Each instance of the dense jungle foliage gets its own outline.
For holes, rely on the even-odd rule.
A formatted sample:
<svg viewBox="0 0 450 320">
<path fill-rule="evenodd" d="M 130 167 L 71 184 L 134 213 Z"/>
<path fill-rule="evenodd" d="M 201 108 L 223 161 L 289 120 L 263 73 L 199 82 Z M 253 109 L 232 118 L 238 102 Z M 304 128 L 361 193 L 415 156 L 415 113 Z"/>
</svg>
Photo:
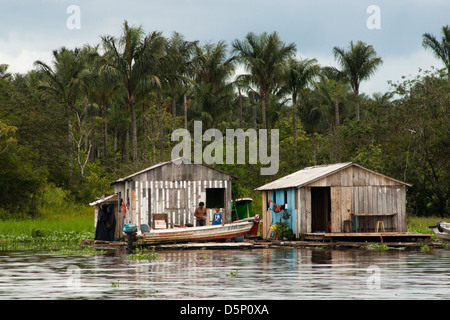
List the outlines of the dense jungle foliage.
<svg viewBox="0 0 450 320">
<path fill-rule="evenodd" d="M 172 147 L 171 134 L 176 128 L 185 128 L 192 132 L 194 121 L 202 121 L 203 130 L 215 127 L 224 133 L 226 129 L 279 129 L 279 170 L 275 176 L 260 175 L 260 164 L 226 164 L 214 166 L 241 178 L 233 186 L 234 196 L 260 196 L 253 188 L 308 166 L 351 161 L 408 183 L 407 208 L 409 214 L 421 216 L 445 216 L 450 214 L 450 79 L 450 27 L 442 27 L 442 39 L 425 33 L 423 37 L 424 50 L 431 50 L 447 68 L 423 70 L 414 78 L 403 77 L 403 82 L 391 83 L 391 90 L 369 96 L 359 91 L 360 83 L 372 79 L 383 62 L 372 46 L 360 41 L 350 41 L 347 48 L 330 48 L 339 67 L 322 66 L 315 58 L 298 57 L 295 44 L 283 42 L 277 32 L 260 34 L 248 33 L 246 37 L 232 42 L 204 43 L 188 41 L 178 32 L 166 37 L 160 32 L 145 33 L 143 27 L 131 26 L 125 21 L 120 36 L 101 36 L 98 44 L 70 49 L 61 47 L 53 52 L 53 61 L 49 64 L 36 60 L 34 69 L 25 74 L 10 74 L 6 64 L 0 65 L 0 217 L 39 216 L 44 203 L 50 201 L 48 194 L 59 190 L 64 193 L 68 203 L 87 203 L 112 190 L 109 182 L 162 161 L 170 160 Z M 234 76 L 238 66 L 245 66 L 245 74 Z"/>
</svg>

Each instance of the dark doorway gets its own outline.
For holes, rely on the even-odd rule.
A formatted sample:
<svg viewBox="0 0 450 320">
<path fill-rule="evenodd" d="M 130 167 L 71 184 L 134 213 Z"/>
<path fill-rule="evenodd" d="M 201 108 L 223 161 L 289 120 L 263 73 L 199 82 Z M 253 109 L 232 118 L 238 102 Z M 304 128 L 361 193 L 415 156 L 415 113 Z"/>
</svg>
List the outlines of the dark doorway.
<svg viewBox="0 0 450 320">
<path fill-rule="evenodd" d="M 311 204 L 312 226 L 312 232 L 330 232 L 331 220 L 331 206 L 330 187 L 311 187 Z"/>
<path fill-rule="evenodd" d="M 224 208 L 225 206 L 225 200 L 224 202 L 225 196 L 225 188 L 206 188 L 206 208 L 215 208 L 215 206 L 219 206 L 220 208 Z"/>
</svg>

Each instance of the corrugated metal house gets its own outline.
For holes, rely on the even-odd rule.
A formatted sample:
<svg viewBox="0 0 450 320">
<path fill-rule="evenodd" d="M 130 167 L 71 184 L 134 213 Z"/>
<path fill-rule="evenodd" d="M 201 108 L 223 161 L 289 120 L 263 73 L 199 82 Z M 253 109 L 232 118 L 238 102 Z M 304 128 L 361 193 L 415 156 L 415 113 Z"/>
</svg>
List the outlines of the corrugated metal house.
<svg viewBox="0 0 450 320">
<path fill-rule="evenodd" d="M 203 164 L 195 164 L 187 159 L 180 158 L 158 164 L 112 182 L 117 196 L 120 213 L 118 227 L 120 231 L 124 223 L 135 223 L 139 225 L 144 224 L 154 227 L 155 215 L 165 214 L 168 228 L 178 225 L 195 224 L 194 212 L 200 201 L 204 202 L 207 209 L 208 216 L 211 220 L 213 213 L 213 208 L 217 205 L 221 207 L 226 223 L 231 222 L 231 200 L 232 180 L 238 178 Z M 126 206 L 125 218 L 123 214 L 120 204 L 122 199 Z"/>
<path fill-rule="evenodd" d="M 308 167 L 262 186 L 256 189 L 262 192 L 263 214 L 263 237 L 268 238 L 271 234 L 269 228 L 279 222 L 287 222 L 298 239 L 306 233 L 323 232 L 341 233 L 346 232 L 374 232 L 377 220 L 382 220 L 386 231 L 406 232 L 406 188 L 409 184 L 386 176 L 363 167 L 353 162 Z M 275 210 L 279 207 L 280 211 Z"/>
</svg>

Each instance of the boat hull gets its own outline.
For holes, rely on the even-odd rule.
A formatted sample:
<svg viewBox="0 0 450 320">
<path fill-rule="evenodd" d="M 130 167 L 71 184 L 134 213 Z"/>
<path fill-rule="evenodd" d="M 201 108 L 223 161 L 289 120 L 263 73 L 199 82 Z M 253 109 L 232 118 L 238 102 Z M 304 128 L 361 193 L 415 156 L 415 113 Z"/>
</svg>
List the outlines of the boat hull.
<svg viewBox="0 0 450 320">
<path fill-rule="evenodd" d="M 138 244 L 147 244 L 170 243 L 179 242 L 202 241 L 206 241 L 239 237 L 248 233 L 255 223 L 247 221 L 248 222 L 241 222 L 222 225 L 205 226 L 197 227 L 182 227 L 170 229 L 152 230 L 148 233 L 144 233 L 137 238 Z"/>
<path fill-rule="evenodd" d="M 450 223 L 447 223 L 439 221 L 438 222 L 436 226 L 431 226 L 429 227 L 436 235 L 439 239 L 445 241 L 450 242 Z"/>
</svg>

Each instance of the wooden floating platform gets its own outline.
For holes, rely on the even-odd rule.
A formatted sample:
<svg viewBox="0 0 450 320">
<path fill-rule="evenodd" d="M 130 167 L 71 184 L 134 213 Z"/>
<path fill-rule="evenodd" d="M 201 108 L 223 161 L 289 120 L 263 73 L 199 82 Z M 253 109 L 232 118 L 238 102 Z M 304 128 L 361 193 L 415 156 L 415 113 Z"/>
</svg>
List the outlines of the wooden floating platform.
<svg viewBox="0 0 450 320">
<path fill-rule="evenodd" d="M 431 247 L 438 248 L 442 247 L 441 241 L 432 241 L 432 234 L 414 233 L 405 233 L 385 232 L 383 233 L 314 233 L 304 234 L 304 240 L 298 240 L 287 241 L 277 240 L 265 240 L 258 237 L 251 237 L 242 242 L 221 241 L 213 242 L 194 242 L 163 244 L 151 245 L 157 250 L 213 250 L 236 249 L 261 249 L 282 247 L 301 248 L 324 248 L 337 249 L 360 248 L 366 248 L 369 243 L 382 243 L 387 245 L 392 248 L 420 249 L 423 244 L 427 244 Z M 93 245 L 94 247 L 113 248 L 126 247 L 127 243 L 123 241 L 103 241 L 85 240 L 81 242 L 86 245 Z"/>
<path fill-rule="evenodd" d="M 204 250 L 209 249 L 250 249 L 254 247 L 254 244 L 249 242 L 205 242 L 201 243 L 184 243 L 166 244 L 156 245 L 155 248 L 159 250 L 185 249 L 193 250 L 196 249 L 200 249 Z"/>
<path fill-rule="evenodd" d="M 309 241 L 345 241 L 349 242 L 354 241 L 383 242 L 396 242 L 400 241 L 409 242 L 423 242 L 430 241 L 433 234 L 414 233 L 402 232 L 367 232 L 365 233 L 308 233 L 303 235 L 303 239 Z"/>
</svg>

